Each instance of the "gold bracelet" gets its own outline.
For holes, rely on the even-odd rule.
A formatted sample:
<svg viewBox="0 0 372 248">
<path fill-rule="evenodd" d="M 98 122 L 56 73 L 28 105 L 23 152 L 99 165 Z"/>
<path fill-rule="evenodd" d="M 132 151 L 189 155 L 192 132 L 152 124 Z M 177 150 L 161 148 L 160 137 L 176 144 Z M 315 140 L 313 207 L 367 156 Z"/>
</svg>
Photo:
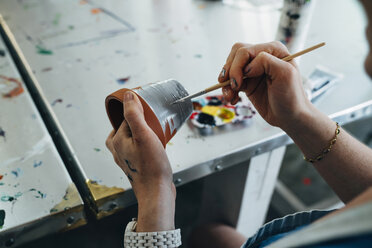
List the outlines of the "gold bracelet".
<svg viewBox="0 0 372 248">
<path fill-rule="evenodd" d="M 330 152 L 333 145 L 336 143 L 338 134 L 340 133 L 340 127 L 338 123 L 336 121 L 336 128 L 334 137 L 330 140 L 330 144 L 327 148 L 323 149 L 322 153 L 315 158 L 314 159 L 303 157 L 305 161 L 312 163 L 322 160 L 326 155 L 326 154 Z"/>
</svg>

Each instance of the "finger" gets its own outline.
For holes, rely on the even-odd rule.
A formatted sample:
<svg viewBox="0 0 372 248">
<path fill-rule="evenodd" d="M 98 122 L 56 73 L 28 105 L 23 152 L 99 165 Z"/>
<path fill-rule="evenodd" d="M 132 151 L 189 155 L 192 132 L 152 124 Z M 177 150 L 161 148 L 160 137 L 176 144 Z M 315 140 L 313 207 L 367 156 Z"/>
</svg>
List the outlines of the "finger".
<svg viewBox="0 0 372 248">
<path fill-rule="evenodd" d="M 265 76 L 263 75 L 259 77 L 249 78 L 247 78 L 243 80 L 243 83 L 240 89 L 240 91 L 244 91 L 248 97 L 249 97 L 255 93 L 260 84 L 265 83 Z"/>
<path fill-rule="evenodd" d="M 254 58 L 261 52 L 266 52 L 273 55 L 274 56 L 279 58 L 283 58 L 289 55 L 289 52 L 286 46 L 280 42 L 278 41 L 274 41 L 272 42 L 259 44 L 249 47 L 249 51 L 252 58 Z"/>
<path fill-rule="evenodd" d="M 229 72 L 230 80 L 230 84 L 231 88 L 235 91 L 237 91 L 241 88 L 243 81 L 243 70 L 245 67 L 250 61 L 251 56 L 250 52 L 250 48 L 242 47 L 237 50 L 236 55 L 233 61 Z"/>
<path fill-rule="evenodd" d="M 219 75 L 218 81 L 221 83 L 225 82 L 228 78 L 229 80 L 229 72 L 230 68 L 235 56 L 237 50 L 245 45 L 246 44 L 240 43 L 235 43 L 232 47 L 232 48 L 224 66 Z"/>
<path fill-rule="evenodd" d="M 231 104 L 234 105 L 240 100 L 240 98 L 238 92 L 234 92 L 234 95 L 231 101 Z"/>
<path fill-rule="evenodd" d="M 130 128 L 126 119 L 124 119 L 117 131 L 115 135 L 114 136 L 115 138 L 126 139 L 132 138 L 132 133 Z"/>
<path fill-rule="evenodd" d="M 113 152 L 113 138 L 115 134 L 115 130 L 112 130 L 106 140 L 106 144 L 105 142 L 107 148 L 111 151 L 109 152 Z"/>
<path fill-rule="evenodd" d="M 284 79 L 288 77 L 288 73 L 291 73 L 295 67 L 291 64 L 280 59 L 266 52 L 261 52 L 257 57 L 253 59 L 251 63 L 248 65 L 249 71 L 246 75 L 248 77 L 257 77 L 265 75 L 271 81 L 273 81 L 281 78 Z"/>
<path fill-rule="evenodd" d="M 224 98 L 227 102 L 230 102 L 234 96 L 236 92 L 233 91 L 230 86 L 225 86 L 227 87 L 223 87 L 222 90 Z"/>
<path fill-rule="evenodd" d="M 143 137 L 147 132 L 149 127 L 148 126 L 145 120 L 144 115 L 143 108 L 141 103 L 137 96 L 133 92 L 127 91 L 124 95 L 124 99 L 123 103 L 124 107 L 124 118 L 126 121 L 129 127 L 132 134 L 132 136 L 135 141 L 139 141 L 143 139 L 145 137 Z"/>
</svg>

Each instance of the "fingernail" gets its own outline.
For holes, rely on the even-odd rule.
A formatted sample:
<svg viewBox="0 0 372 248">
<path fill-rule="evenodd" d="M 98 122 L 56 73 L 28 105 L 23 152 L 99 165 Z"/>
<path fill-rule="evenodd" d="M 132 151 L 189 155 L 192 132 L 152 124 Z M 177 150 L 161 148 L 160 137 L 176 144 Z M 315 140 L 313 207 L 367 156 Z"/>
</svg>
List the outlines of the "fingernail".
<svg viewBox="0 0 372 248">
<path fill-rule="evenodd" d="M 231 88 L 234 90 L 237 88 L 237 83 L 235 79 L 233 78 L 231 78 L 230 81 Z"/>
<path fill-rule="evenodd" d="M 133 100 L 133 93 L 129 91 L 125 93 L 124 96 L 124 101 L 127 101 L 125 102 Z"/>
<path fill-rule="evenodd" d="M 228 94 L 228 90 L 224 88 L 222 89 L 223 95 L 227 96 Z"/>
<path fill-rule="evenodd" d="M 222 78 L 225 77 L 226 70 L 224 69 L 226 68 L 223 68 L 220 73 L 220 76 L 218 77 Z"/>
</svg>

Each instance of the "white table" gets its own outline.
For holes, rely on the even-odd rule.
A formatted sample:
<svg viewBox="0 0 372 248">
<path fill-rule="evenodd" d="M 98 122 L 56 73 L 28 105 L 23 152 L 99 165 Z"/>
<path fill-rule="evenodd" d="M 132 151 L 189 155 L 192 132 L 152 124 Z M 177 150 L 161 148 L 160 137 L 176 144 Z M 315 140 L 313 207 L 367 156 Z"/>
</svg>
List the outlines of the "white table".
<svg viewBox="0 0 372 248">
<path fill-rule="evenodd" d="M 74 228 L 86 223 L 83 211 L 83 202 L 63 163 L 34 103 L 10 56 L 9 51 L 0 37 L 0 92 L 0 199 L 0 247 L 6 247 L 18 245 L 46 234 Z"/>
<path fill-rule="evenodd" d="M 71 146 L 70 152 L 79 169 L 95 203 L 98 218 L 134 203 L 133 193 L 127 192 L 131 185 L 120 169 L 115 165 L 109 152 L 104 146 L 104 142 L 111 128 L 104 109 L 104 99 L 110 93 L 122 87 L 131 88 L 151 82 L 172 78 L 178 79 L 192 93 L 206 87 L 215 82 L 233 43 L 239 41 L 254 43 L 268 42 L 274 39 L 280 14 L 279 10 L 260 11 L 243 10 L 228 6 L 220 2 L 209 2 L 182 0 L 175 2 L 170 0 L 156 1 L 117 0 L 103 1 L 11 1 L 1 0 L 0 10 L 9 24 L 27 60 L 30 65 L 41 88 Z M 302 58 L 300 67 L 305 76 L 319 63 L 344 74 L 344 79 L 330 92 L 316 103 L 321 110 L 345 123 L 369 114 L 372 96 L 372 87 L 362 68 L 362 62 L 367 51 L 364 33 L 365 20 L 357 1 L 343 0 L 330 0 L 317 2 L 306 46 L 326 41 L 327 46 Z M 269 126 L 257 115 L 252 126 L 244 130 L 236 130 L 228 133 L 205 137 L 198 135 L 185 125 L 166 148 L 175 176 L 175 184 L 180 185 L 225 169 L 231 166 L 249 161 L 252 157 L 262 154 L 250 167 L 249 171 L 260 170 L 262 188 L 272 189 L 284 150 L 282 146 L 292 141 L 279 129 Z M 273 190 L 262 194 L 251 184 L 245 185 L 259 195 L 266 206 Z M 268 152 L 277 148 L 278 155 L 271 158 Z M 130 77 L 125 84 L 118 83 L 116 79 Z M 242 198 L 243 205 L 251 199 L 245 193 Z M 266 177 L 265 171 L 273 172 L 270 177 Z M 260 222 L 264 215 L 264 210 L 259 215 Z M 348 14 L 343 14 L 347 8 Z M 269 170 L 272 164 L 275 168 Z"/>
</svg>

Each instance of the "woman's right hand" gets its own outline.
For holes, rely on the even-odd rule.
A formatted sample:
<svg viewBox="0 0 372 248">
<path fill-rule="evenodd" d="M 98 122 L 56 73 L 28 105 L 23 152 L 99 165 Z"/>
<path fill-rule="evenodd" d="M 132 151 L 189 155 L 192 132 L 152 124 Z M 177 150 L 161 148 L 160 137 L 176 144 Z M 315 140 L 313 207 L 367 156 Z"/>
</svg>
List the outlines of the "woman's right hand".
<svg viewBox="0 0 372 248">
<path fill-rule="evenodd" d="M 270 124 L 281 128 L 285 130 L 295 123 L 300 119 L 302 114 L 311 111 L 312 107 L 303 89 L 301 76 L 294 61 L 285 62 L 280 59 L 290 55 L 287 49 L 282 43 L 274 41 L 269 43 L 254 45 L 239 43 L 234 45 L 219 77 L 219 83 L 230 79 L 230 86 L 224 87 L 223 92 L 225 99 L 235 105 L 239 99 L 238 95 L 239 91 L 244 91 L 262 117 Z"/>
</svg>

